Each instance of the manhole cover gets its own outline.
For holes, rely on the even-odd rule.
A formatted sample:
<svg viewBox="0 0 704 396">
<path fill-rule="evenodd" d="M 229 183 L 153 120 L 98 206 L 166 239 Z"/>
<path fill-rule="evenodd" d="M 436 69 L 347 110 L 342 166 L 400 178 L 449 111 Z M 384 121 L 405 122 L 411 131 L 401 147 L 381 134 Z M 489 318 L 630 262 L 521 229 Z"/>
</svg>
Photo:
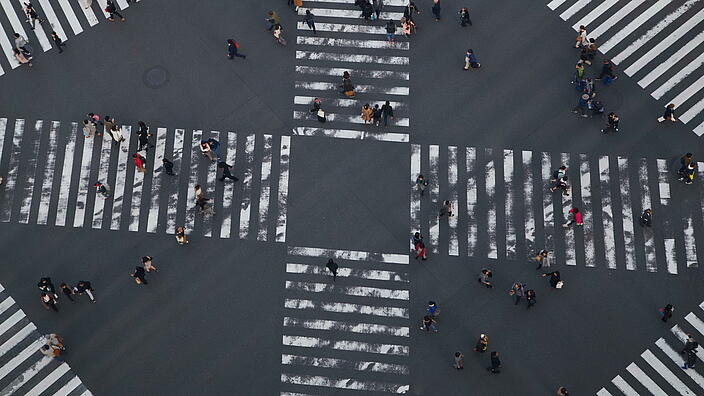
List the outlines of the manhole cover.
<svg viewBox="0 0 704 396">
<path fill-rule="evenodd" d="M 161 66 L 155 66 L 146 70 L 143 75 L 143 81 L 145 85 L 151 88 L 157 88 L 162 86 L 166 84 L 169 80 L 169 75 L 168 70 Z"/>
</svg>

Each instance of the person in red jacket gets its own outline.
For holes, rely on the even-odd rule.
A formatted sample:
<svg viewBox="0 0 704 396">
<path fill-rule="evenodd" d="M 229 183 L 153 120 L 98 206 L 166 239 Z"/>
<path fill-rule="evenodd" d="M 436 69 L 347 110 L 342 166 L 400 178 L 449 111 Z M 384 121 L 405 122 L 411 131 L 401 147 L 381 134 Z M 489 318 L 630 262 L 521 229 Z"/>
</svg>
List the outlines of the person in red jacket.
<svg viewBox="0 0 704 396">
<path fill-rule="evenodd" d="M 136 167 L 139 172 L 145 173 L 146 171 L 145 164 L 146 166 L 146 159 L 138 153 L 133 154 L 133 159 Z"/>
<path fill-rule="evenodd" d="M 579 226 L 583 225 L 581 213 L 577 207 L 574 207 L 568 211 L 568 221 L 562 225 L 565 228 L 569 227 L 572 223 L 577 223 L 575 224 Z"/>
</svg>

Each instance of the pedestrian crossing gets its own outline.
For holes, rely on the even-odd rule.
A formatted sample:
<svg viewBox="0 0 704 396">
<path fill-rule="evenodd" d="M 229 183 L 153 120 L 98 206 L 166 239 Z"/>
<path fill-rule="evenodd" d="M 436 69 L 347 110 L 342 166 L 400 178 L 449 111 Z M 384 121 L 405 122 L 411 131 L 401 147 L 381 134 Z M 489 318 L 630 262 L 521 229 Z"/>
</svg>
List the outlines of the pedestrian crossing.
<svg viewBox="0 0 704 396">
<path fill-rule="evenodd" d="M 702 23 L 704 19 L 704 2 L 697 0 L 632 0 L 628 1 L 606 0 L 552 0 L 547 4 L 550 9 L 558 13 L 560 18 L 572 24 L 573 29 L 578 30 L 581 24 L 587 28 L 587 37 L 596 39 L 601 53 L 623 69 L 625 74 L 636 79 L 639 86 L 647 91 L 664 106 L 674 102 L 677 109 L 678 120 L 690 125 L 698 136 L 704 135 L 704 98 L 701 92 L 704 87 L 704 55 Z"/>
<path fill-rule="evenodd" d="M 704 222 L 700 197 L 704 192 L 700 179 L 691 186 L 677 181 L 678 159 L 653 159 L 614 155 L 596 155 L 523 151 L 506 149 L 410 144 L 410 235 L 419 230 L 424 237 L 428 252 L 452 256 L 486 257 L 491 259 L 524 260 L 543 249 L 549 250 L 552 265 L 584 266 L 677 274 L 684 271 L 697 269 L 704 253 Z M 552 172 L 564 164 L 568 169 L 569 196 L 550 191 Z M 580 208 L 584 225 L 565 227 L 569 210 L 574 207 Z M 641 213 L 648 208 L 653 209 L 653 227 L 644 227 L 639 224 Z M 445 199 L 452 203 L 455 217 L 438 216 Z M 429 184 L 422 195 L 416 188 L 416 179 L 421 173 Z M 676 192 L 677 199 L 673 201 L 671 190 Z"/>
<path fill-rule="evenodd" d="M 323 136 L 352 139 L 363 139 L 402 142 L 409 142 L 408 131 L 410 124 L 408 98 L 410 91 L 409 83 L 410 41 L 401 35 L 401 28 L 397 28 L 396 41 L 390 42 L 386 36 L 385 22 L 392 18 L 398 26 L 406 2 L 401 0 L 385 1 L 383 10 L 377 21 L 367 22 L 361 18 L 361 11 L 352 1 L 344 0 L 305 1 L 305 7 L 299 8 L 299 16 L 305 15 L 307 10 L 314 14 L 316 33 L 304 22 L 297 22 L 296 54 L 296 74 L 293 118 L 294 122 L 293 135 Z M 388 100 L 393 108 L 395 119 L 389 119 L 388 126 L 365 124 L 361 117 L 361 108 L 365 104 L 381 106 Z M 340 92 L 343 72 L 349 72 L 355 89 L 355 98 L 348 98 Z M 321 108 L 325 111 L 327 122 L 321 124 L 317 119 L 316 114 L 310 111 L 314 98 L 321 98 Z"/>
<path fill-rule="evenodd" d="M 371 392 L 409 393 L 409 352 L 410 330 L 408 254 L 377 254 L 365 252 L 289 246 L 286 272 L 281 364 L 281 395 L 323 394 L 333 392 L 333 388 Z M 325 265 L 330 257 L 339 264 L 337 279 L 333 281 L 331 274 Z"/>
<path fill-rule="evenodd" d="M 51 32 L 55 31 L 61 40 L 66 41 L 83 32 L 85 28 L 95 26 L 101 20 L 106 20 L 110 15 L 104 11 L 107 4 L 106 0 L 100 0 L 96 2 L 89 0 L 36 0 L 31 2 L 33 7 L 44 22 L 36 21 L 35 29 L 26 21 L 27 17 L 23 11 L 24 3 L 30 3 L 26 0 L 0 0 L 0 5 L 6 18 L 0 18 L 0 47 L 5 55 L 7 62 L 0 60 L 0 76 L 4 75 L 6 70 L 16 69 L 21 64 L 14 58 L 14 33 L 18 33 L 28 41 L 30 46 L 34 50 L 32 54 L 36 56 L 37 43 L 43 53 L 52 49 Z M 120 11 L 129 7 L 127 0 L 116 0 L 116 5 Z M 102 14 L 100 18 L 95 13 Z"/>
<path fill-rule="evenodd" d="M 72 372 L 68 364 L 53 358 L 45 356 L 40 352 L 40 348 L 46 343 L 46 339 L 38 331 L 36 326 L 31 322 L 4 288 L 0 285 L 0 327 L 0 395 L 32 395 L 49 394 L 66 396 L 70 394 L 75 395 L 88 396 L 93 395 L 81 381 L 79 377 Z"/>
<path fill-rule="evenodd" d="M 123 125 L 124 142 L 115 144 L 107 134 L 84 138 L 78 123 L 0 118 L 0 175 L 5 179 L 0 188 L 0 222 L 137 232 L 174 234 L 177 226 L 184 226 L 188 234 L 267 241 L 286 242 L 286 229 L 290 149 L 291 137 L 262 134 L 176 129 L 150 126 L 150 149 L 140 152 L 147 160 L 147 173 L 137 172 L 131 158 L 138 150 L 138 140 L 129 125 Z M 220 142 L 221 160 L 234 167 L 231 172 L 241 180 L 237 182 L 217 180 L 221 170 L 201 154 L 199 143 L 212 137 Z M 216 213 L 211 216 L 203 216 L 196 213 L 194 187 L 200 184 Z M 107 197 L 97 194 L 94 185 L 98 181 L 111 187 L 111 196 Z M 175 177 L 164 173 L 163 158 L 173 161 Z"/>
<path fill-rule="evenodd" d="M 688 313 L 684 318 L 686 323 L 673 326 L 669 333 L 655 341 L 654 346 L 644 351 L 637 360 L 629 364 L 623 372 L 615 376 L 608 385 L 600 389 L 596 394 L 600 396 L 616 395 L 622 393 L 627 396 L 636 396 L 640 394 L 667 395 L 677 394 L 694 396 L 704 391 L 704 377 L 701 373 L 701 369 L 693 368 L 683 369 L 685 356 L 681 352 L 687 339 L 687 334 L 691 334 L 695 340 L 701 340 L 704 335 L 704 322 L 700 318 L 704 317 L 704 301 L 695 312 Z M 700 353 L 697 357 L 697 364 L 702 363 L 702 357 Z"/>
</svg>

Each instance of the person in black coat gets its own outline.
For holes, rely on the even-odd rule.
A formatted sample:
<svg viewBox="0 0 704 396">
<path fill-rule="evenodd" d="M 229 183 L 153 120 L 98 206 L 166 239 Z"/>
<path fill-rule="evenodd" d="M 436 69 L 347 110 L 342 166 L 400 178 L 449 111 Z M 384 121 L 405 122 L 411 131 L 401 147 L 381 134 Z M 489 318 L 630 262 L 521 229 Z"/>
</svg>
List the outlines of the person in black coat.
<svg viewBox="0 0 704 396">
<path fill-rule="evenodd" d="M 499 358 L 499 353 L 496 351 L 492 351 L 491 354 L 491 367 L 487 368 L 491 373 L 500 373 L 502 367 L 501 362 Z"/>
<path fill-rule="evenodd" d="M 218 163 L 218 167 L 222 168 L 222 175 L 218 180 L 222 182 L 227 178 L 232 180 L 236 183 L 239 179 L 231 174 L 230 170 L 232 166 L 222 161 Z"/>
<path fill-rule="evenodd" d="M 337 280 L 336 279 L 337 274 L 339 266 L 338 265 L 331 257 L 326 264 L 327 269 L 331 272 L 333 277 L 333 281 Z"/>
<path fill-rule="evenodd" d="M 555 271 L 551 272 L 542 274 L 542 277 L 550 276 L 549 282 L 552 288 L 557 288 L 557 284 L 561 281 L 560 276 L 560 272 L 558 271 Z"/>
<path fill-rule="evenodd" d="M 173 171 L 174 163 L 169 160 L 165 158 L 162 161 L 164 169 L 164 173 L 171 176 L 176 176 L 174 172 Z"/>
<path fill-rule="evenodd" d="M 227 39 L 228 57 L 228 59 L 234 59 L 234 57 L 239 57 L 245 59 L 246 55 L 238 53 L 239 45 L 235 40 L 231 39 Z"/>
<path fill-rule="evenodd" d="M 394 115 L 392 106 L 390 105 L 390 101 L 386 101 L 384 105 L 381 107 L 382 117 L 383 115 L 384 126 L 388 126 L 388 118 L 394 119 Z"/>
</svg>

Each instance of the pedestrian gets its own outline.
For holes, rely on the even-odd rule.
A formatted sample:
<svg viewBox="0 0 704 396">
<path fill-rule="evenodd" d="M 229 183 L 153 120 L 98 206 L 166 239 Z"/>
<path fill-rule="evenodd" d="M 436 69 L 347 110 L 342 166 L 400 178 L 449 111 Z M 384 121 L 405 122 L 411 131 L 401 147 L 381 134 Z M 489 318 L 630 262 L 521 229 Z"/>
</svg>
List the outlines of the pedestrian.
<svg viewBox="0 0 704 396">
<path fill-rule="evenodd" d="M 569 177 L 565 176 L 553 183 L 553 185 L 550 189 L 551 192 L 554 192 L 558 190 L 562 190 L 563 194 L 567 196 L 569 196 L 569 187 L 567 183 Z"/>
<path fill-rule="evenodd" d="M 268 11 L 267 16 L 266 20 L 270 23 L 270 25 L 267 29 L 268 31 L 272 31 L 275 27 L 276 26 L 280 24 L 280 18 L 276 12 L 274 11 Z"/>
<path fill-rule="evenodd" d="M 687 352 L 685 362 L 682 368 L 686 370 L 686 369 L 691 368 L 695 368 L 696 363 L 697 359 L 696 351 L 692 349 L 692 351 Z"/>
<path fill-rule="evenodd" d="M 386 24 L 387 39 L 390 43 L 395 41 L 395 34 L 397 26 L 396 25 L 392 19 L 388 20 Z"/>
<path fill-rule="evenodd" d="M 146 272 L 150 272 L 153 270 L 154 272 L 158 272 L 158 269 L 154 266 L 153 265 L 153 258 L 150 256 L 144 256 L 141 258 L 144 269 Z"/>
<path fill-rule="evenodd" d="M 280 24 L 276 24 L 273 31 L 273 36 L 278 44 L 283 45 L 281 46 L 286 46 L 286 41 L 282 35 L 283 29 L 283 28 Z"/>
<path fill-rule="evenodd" d="M 639 224 L 644 227 L 651 227 L 652 225 L 652 210 L 649 208 L 644 210 L 639 219 Z"/>
<path fill-rule="evenodd" d="M 381 107 L 381 111 L 384 122 L 384 126 L 388 126 L 388 118 L 394 119 L 393 107 L 390 105 L 390 101 L 387 100 L 383 106 Z"/>
<path fill-rule="evenodd" d="M 108 198 L 111 194 L 109 185 L 108 185 L 99 181 L 94 184 L 94 188 L 95 187 L 97 192 L 103 196 L 104 198 Z"/>
<path fill-rule="evenodd" d="M 217 180 L 224 182 L 226 178 L 235 181 L 233 182 L 237 182 L 239 179 L 231 174 L 230 169 L 234 168 L 230 165 L 222 161 L 218 162 L 218 167 L 222 168 L 222 173 L 221 177 Z"/>
<path fill-rule="evenodd" d="M 207 203 L 212 199 L 204 197 L 202 194 L 196 198 L 196 206 L 200 208 L 200 212 L 199 213 L 204 215 L 208 214 L 209 215 L 214 215 L 215 213 L 211 205 Z"/>
<path fill-rule="evenodd" d="M 432 300 L 428 302 L 427 312 L 430 317 L 435 318 L 439 317 L 440 311 L 436 303 L 436 302 L 432 301 Z"/>
<path fill-rule="evenodd" d="M 580 113 L 581 117 L 586 118 L 588 117 L 587 111 L 588 109 L 588 104 L 591 99 L 590 95 L 586 93 L 582 93 L 578 99 L 577 105 L 573 108 L 572 112 L 576 114 Z"/>
<path fill-rule="evenodd" d="M 594 82 L 592 78 L 586 78 L 585 80 L 584 78 L 583 93 L 589 94 L 590 98 L 590 102 L 596 95 L 596 94 L 594 90 Z"/>
<path fill-rule="evenodd" d="M 676 121 L 674 110 L 675 112 L 675 107 L 674 103 L 671 103 L 666 106 L 663 116 L 658 118 L 658 121 L 661 122 L 668 120 L 672 122 L 676 122 L 677 120 Z"/>
<path fill-rule="evenodd" d="M 133 159 L 133 160 L 136 167 L 139 172 L 146 173 L 146 158 L 145 158 L 138 153 L 136 153 L 132 155 Z"/>
<path fill-rule="evenodd" d="M 607 119 L 607 123 L 604 129 L 601 130 L 602 133 L 607 134 L 609 130 L 613 130 L 615 132 L 619 132 L 618 125 L 619 127 L 619 117 L 613 112 L 612 112 L 608 114 Z"/>
<path fill-rule="evenodd" d="M 419 257 L 425 257 L 424 243 L 421 248 L 421 246 L 423 242 L 423 236 L 419 233 L 421 232 L 415 232 L 413 238 L 413 245 L 416 252 L 416 259 Z"/>
<path fill-rule="evenodd" d="M 416 180 L 416 189 L 420 192 L 421 196 L 423 195 L 428 185 L 428 182 L 427 182 L 422 174 L 419 174 Z"/>
<path fill-rule="evenodd" d="M 553 172 L 550 181 L 554 182 L 568 175 L 567 174 L 568 169 L 565 165 L 561 165 L 559 168 L 554 171 Z"/>
<path fill-rule="evenodd" d="M 684 181 L 685 184 L 689 185 L 693 183 L 694 178 L 696 171 L 696 163 L 694 162 L 690 162 L 684 170 L 680 172 L 680 176 L 678 180 L 680 181 Z"/>
<path fill-rule="evenodd" d="M 482 64 L 478 63 L 477 59 L 473 51 L 473 49 L 468 49 L 465 55 L 465 64 L 463 68 L 464 70 L 475 69 L 480 67 L 481 65 Z"/>
<path fill-rule="evenodd" d="M 327 262 L 326 264 L 326 268 L 330 271 L 333 277 L 333 281 L 335 281 L 337 276 L 339 266 L 338 265 L 331 257 Z"/>
<path fill-rule="evenodd" d="M 525 285 L 519 282 L 515 282 L 512 287 L 509 291 L 509 295 L 514 297 L 515 303 L 514 301 L 514 305 L 517 305 L 520 301 L 524 294 L 525 289 Z"/>
<path fill-rule="evenodd" d="M 139 140 L 139 147 L 138 151 L 143 151 L 147 152 L 149 147 L 149 143 L 148 138 L 153 135 L 149 132 L 149 128 L 144 121 L 138 121 L 138 127 L 137 131 Z"/>
<path fill-rule="evenodd" d="M 537 303 L 535 291 L 532 289 L 530 289 L 526 291 L 526 295 L 525 295 L 527 303 L 527 309 L 528 309 Z"/>
<path fill-rule="evenodd" d="M 567 396 L 569 395 L 567 389 L 564 387 L 559 387 L 557 390 L 557 395 L 560 396 Z"/>
<path fill-rule="evenodd" d="M 326 116 L 325 112 L 321 107 L 321 100 L 318 98 L 314 98 L 313 103 L 313 107 L 310 111 L 311 113 L 315 113 L 316 116 L 318 121 L 322 123 L 326 122 Z"/>
<path fill-rule="evenodd" d="M 461 352 L 457 351 L 454 355 L 454 368 L 459 370 L 464 368 L 463 365 L 463 360 L 464 356 Z"/>
<path fill-rule="evenodd" d="M 575 84 L 575 89 L 579 91 L 583 91 L 584 86 L 585 70 L 583 63 L 580 61 L 576 64 L 575 68 L 575 72 L 574 79 L 573 83 Z"/>
<path fill-rule="evenodd" d="M 478 282 L 482 284 L 486 287 L 489 288 L 493 288 L 493 285 L 490 280 L 492 278 L 493 274 L 491 270 L 486 268 L 485 268 L 481 270 L 481 271 L 478 278 Z"/>
<path fill-rule="evenodd" d="M 441 9 L 440 4 L 440 0 L 433 0 L 432 13 L 434 14 L 435 20 L 436 21 L 440 21 L 440 13 Z"/>
<path fill-rule="evenodd" d="M 500 373 L 502 367 L 501 362 L 499 358 L 499 353 L 496 351 L 492 351 L 491 354 L 491 366 L 486 370 L 488 370 L 492 373 Z"/>
<path fill-rule="evenodd" d="M 240 46 L 238 42 L 237 42 L 233 39 L 227 39 L 227 46 L 228 52 L 227 57 L 231 60 L 235 58 L 233 57 L 239 57 L 245 59 L 246 55 L 237 53 Z"/>
<path fill-rule="evenodd" d="M 55 286 L 53 284 L 50 278 L 48 277 L 41 277 L 40 280 L 37 285 L 41 292 L 47 293 L 51 295 L 56 299 L 60 298 L 59 297 L 59 296 L 56 292 Z"/>
<path fill-rule="evenodd" d="M 438 330 L 436 324 L 437 322 L 429 316 L 427 315 L 423 317 L 422 324 L 423 325 L 419 328 L 424 331 L 428 332 L 432 329 L 434 332 L 438 332 Z"/>
<path fill-rule="evenodd" d="M 586 58 L 584 61 L 587 65 L 591 65 L 594 58 L 596 54 L 598 49 L 597 46 L 596 41 L 593 37 L 588 39 L 588 44 L 585 48 L 586 52 Z"/>
<path fill-rule="evenodd" d="M 579 48 L 588 44 L 587 36 L 587 32 L 585 27 L 584 25 L 580 25 L 577 35 L 575 39 L 575 48 Z"/>
<path fill-rule="evenodd" d="M 472 23 L 470 17 L 468 8 L 464 7 L 463 7 L 458 12 L 460 20 L 460 23 L 462 27 L 466 27 L 468 23 L 471 27 Z"/>
<path fill-rule="evenodd" d="M 293 0 L 293 3 L 295 7 L 294 12 L 298 12 L 299 8 L 303 6 L 303 1 L 301 0 Z"/>
<path fill-rule="evenodd" d="M 30 67 L 32 67 L 33 66 L 31 60 L 34 58 L 31 56 L 26 56 L 20 52 L 21 51 L 15 48 L 13 50 L 14 56 L 17 61 L 20 65 L 25 64 L 26 64 Z"/>
<path fill-rule="evenodd" d="M 47 345 L 58 348 L 59 351 L 62 352 L 66 350 L 63 338 L 57 334 L 53 333 L 44 336 L 46 345 Z"/>
<path fill-rule="evenodd" d="M 380 109 L 378 104 L 375 104 L 373 110 L 373 116 L 372 114 L 373 121 L 375 126 L 379 126 L 381 121 L 382 113 L 381 109 Z"/>
<path fill-rule="evenodd" d="M 44 22 L 44 20 L 40 18 L 36 11 L 33 7 L 31 3 L 23 3 L 24 5 L 24 10 L 27 17 L 26 22 L 28 22 L 31 26 L 31 30 L 35 30 L 37 20 L 38 21 L 40 22 L 40 24 Z"/>
<path fill-rule="evenodd" d="M 176 175 L 173 171 L 174 163 L 167 159 L 168 158 L 163 158 L 162 161 L 164 169 L 164 173 L 171 176 L 176 176 Z"/>
<path fill-rule="evenodd" d="M 53 294 L 42 292 L 40 295 L 40 300 L 43 306 L 48 310 L 50 309 L 56 311 L 54 312 L 58 312 L 57 301 Z"/>
<path fill-rule="evenodd" d="M 374 112 L 369 104 L 370 103 L 365 103 L 362 107 L 362 113 L 360 116 L 362 117 L 362 121 L 364 121 L 364 125 L 366 125 L 372 122 L 372 114 L 374 114 Z"/>
<path fill-rule="evenodd" d="M 306 13 L 304 17 L 304 21 L 307 25 L 309 28 L 313 30 L 314 35 L 318 35 L 317 34 L 315 23 L 314 15 L 310 10 L 306 10 Z"/>
<path fill-rule="evenodd" d="M 91 301 L 95 304 L 96 300 L 92 292 L 94 291 L 90 282 L 88 281 L 79 281 L 73 289 L 75 293 L 79 295 L 83 295 L 83 293 L 86 293 Z"/>
<path fill-rule="evenodd" d="M 91 123 L 97 128 L 99 124 L 104 125 L 99 115 L 92 113 L 87 113 L 86 116 Z M 97 134 L 99 136 L 103 135 L 101 134 L 99 130 Z"/>
<path fill-rule="evenodd" d="M 439 217 L 441 217 L 446 214 L 447 214 L 448 217 L 453 217 L 454 215 L 453 210 L 453 206 L 450 200 L 445 200 L 442 207 L 441 208 L 439 213 Z"/>
<path fill-rule="evenodd" d="M 578 226 L 582 226 L 583 225 L 581 213 L 577 207 L 574 207 L 569 210 L 568 214 L 568 218 L 567 222 L 562 225 L 565 228 L 569 227 L 572 223 L 574 223 Z"/>
<path fill-rule="evenodd" d="M 363 4 L 361 6 L 362 12 L 361 17 L 368 21 L 373 19 L 375 15 L 373 5 L 368 1 L 370 0 L 365 0 Z"/>
<path fill-rule="evenodd" d="M 111 133 L 111 130 L 114 124 L 116 123 L 114 119 L 107 115 L 106 115 L 102 124 L 103 124 L 107 133 Z M 88 113 L 91 114 L 93 113 Z"/>
<path fill-rule="evenodd" d="M 200 147 L 201 153 L 211 161 L 214 162 L 215 160 L 214 154 L 211 148 L 209 143 L 205 140 L 200 141 Z"/>
<path fill-rule="evenodd" d="M 88 120 L 84 120 L 83 123 L 84 123 L 83 132 L 85 138 L 91 138 L 94 134 L 96 132 L 96 128 L 94 124 Z"/>
<path fill-rule="evenodd" d="M 546 250 L 541 250 L 540 252 L 535 255 L 533 259 L 538 263 L 536 270 L 537 270 L 541 269 L 545 264 L 545 266 L 549 266 L 548 261 L 548 251 Z"/>
<path fill-rule="evenodd" d="M 21 51 L 26 56 L 30 56 L 33 51 L 27 40 L 22 36 L 18 33 L 14 33 L 15 48 Z"/>
<path fill-rule="evenodd" d="M 602 116 L 605 110 L 605 108 L 603 102 L 599 100 L 591 100 L 589 103 L 589 107 L 592 111 L 591 117 L 598 116 Z"/>
<path fill-rule="evenodd" d="M 404 33 L 405 37 L 410 37 L 415 31 L 416 25 L 414 21 L 413 23 L 413 20 L 402 17 L 400 21 L 403 33 Z"/>
<path fill-rule="evenodd" d="M 662 308 L 658 309 L 661 315 L 661 319 L 663 322 L 667 322 L 667 320 L 671 318 L 674 311 L 674 306 L 671 304 L 666 304 L 666 306 Z"/>
<path fill-rule="evenodd" d="M 125 139 L 122 133 L 122 127 L 116 123 L 111 126 L 111 127 L 109 131 L 110 135 L 113 140 L 114 144 L 118 145 L 125 140 Z M 105 122 L 107 128 L 107 121 L 106 123 Z"/>
<path fill-rule="evenodd" d="M 120 14 L 117 10 L 116 6 L 112 0 L 107 0 L 107 4 L 105 10 L 107 12 L 110 14 L 108 20 L 111 21 L 115 21 L 114 17 L 115 15 L 119 16 L 121 21 L 125 22 L 125 17 Z"/>
<path fill-rule="evenodd" d="M 62 53 L 63 51 L 62 47 L 65 47 L 66 45 L 56 32 L 52 31 L 51 34 L 51 38 L 57 47 L 59 51 L 59 53 Z"/>
<path fill-rule="evenodd" d="M 381 13 L 383 9 L 383 0 L 374 0 L 373 5 L 376 18 L 374 19 L 379 19 Z"/>
<path fill-rule="evenodd" d="M 543 277 L 550 276 L 549 283 L 551 287 L 558 289 L 562 288 L 564 284 L 560 277 L 560 272 L 558 271 L 553 271 L 551 272 L 545 273 L 541 275 Z"/>
<path fill-rule="evenodd" d="M 216 160 L 220 160 L 221 158 L 220 144 L 219 141 L 211 137 L 207 141 L 209 145 L 210 148 L 215 156 Z"/>
<path fill-rule="evenodd" d="M 74 292 L 71 287 L 69 287 L 66 283 L 62 283 L 61 282 L 60 287 L 62 291 L 70 301 L 74 301 L 72 297 L 72 296 L 74 293 Z"/>
<path fill-rule="evenodd" d="M 698 342 L 696 341 L 691 333 L 687 333 L 687 339 L 684 348 L 679 352 L 682 354 L 692 351 L 696 352 L 696 350 L 698 347 Z"/>
<path fill-rule="evenodd" d="M 488 342 L 489 344 L 488 336 L 485 334 L 480 334 L 480 336 L 478 340 L 475 345 L 474 350 L 477 352 L 483 353 L 487 351 L 488 349 Z"/>
<path fill-rule="evenodd" d="M 54 358 L 61 361 L 63 359 L 60 357 L 61 351 L 61 350 L 58 346 L 54 346 L 47 344 L 46 344 L 41 347 L 40 351 L 46 356 L 52 358 Z"/>
<path fill-rule="evenodd" d="M 604 85 L 609 85 L 610 84 L 612 80 L 614 80 L 618 78 L 614 73 L 614 66 L 609 59 L 604 59 L 602 63 L 602 68 L 601 72 L 599 76 L 596 80 L 600 80 L 606 76 L 610 79 L 605 80 Z"/>
<path fill-rule="evenodd" d="M 680 158 L 680 162 L 681 166 L 678 171 L 680 174 L 684 172 L 688 166 L 689 164 L 693 162 L 693 155 L 691 152 L 687 152 Z"/>
<path fill-rule="evenodd" d="M 185 233 L 185 228 L 181 226 L 180 226 L 176 229 L 175 236 L 176 240 L 179 245 L 184 245 L 189 243 L 189 241 Z"/>
<path fill-rule="evenodd" d="M 416 248 L 416 253 L 417 253 L 415 258 L 418 259 L 419 257 L 423 260 L 427 260 L 425 244 L 424 243 L 421 235 L 421 238 L 415 246 Z"/>
<path fill-rule="evenodd" d="M 417 7 L 413 1 L 409 0 L 407 5 L 405 6 L 404 11 L 404 15 L 402 15 L 408 19 L 412 19 L 413 15 L 414 14 L 418 14 L 421 12 L 418 7 Z"/>
<path fill-rule="evenodd" d="M 130 274 L 134 279 L 136 284 L 140 285 L 142 284 L 146 285 L 148 283 L 145 276 L 146 275 L 145 270 L 143 266 L 137 266 L 132 274 Z"/>
</svg>

